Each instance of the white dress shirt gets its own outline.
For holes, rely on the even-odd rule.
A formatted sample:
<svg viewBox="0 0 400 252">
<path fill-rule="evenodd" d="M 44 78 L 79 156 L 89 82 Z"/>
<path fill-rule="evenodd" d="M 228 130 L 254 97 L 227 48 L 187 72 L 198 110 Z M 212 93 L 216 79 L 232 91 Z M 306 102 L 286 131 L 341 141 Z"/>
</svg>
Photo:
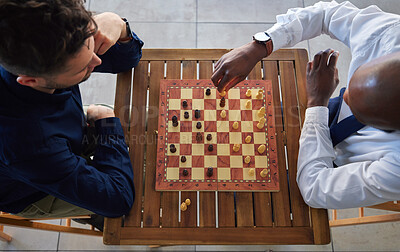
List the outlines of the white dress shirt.
<svg viewBox="0 0 400 252">
<path fill-rule="evenodd" d="M 324 107 L 313 107 L 306 110 L 306 114 L 301 134 L 298 162 L 297 182 L 304 199 L 308 205 L 318 208 L 331 208 L 336 209 L 366 206 L 400 199 L 400 131 L 386 133 L 380 130 L 367 126 L 355 133 L 333 148 L 328 125 L 328 109 Z M 271 37 L 275 50 L 288 46 L 292 46 L 301 41 L 313 38 L 321 34 L 327 34 L 332 38 L 340 40 L 350 48 L 352 53 L 352 59 L 349 71 L 349 79 L 359 66 L 370 61 L 375 58 L 400 50 L 400 16 L 384 12 L 374 5 L 361 10 L 348 2 L 340 3 L 332 2 L 320 2 L 311 7 L 290 9 L 286 14 L 277 16 L 277 23 L 270 29 L 266 31 Z M 339 121 L 351 115 L 351 111 L 344 101 L 339 116 Z M 333 160 L 338 167 L 333 169 Z"/>
</svg>

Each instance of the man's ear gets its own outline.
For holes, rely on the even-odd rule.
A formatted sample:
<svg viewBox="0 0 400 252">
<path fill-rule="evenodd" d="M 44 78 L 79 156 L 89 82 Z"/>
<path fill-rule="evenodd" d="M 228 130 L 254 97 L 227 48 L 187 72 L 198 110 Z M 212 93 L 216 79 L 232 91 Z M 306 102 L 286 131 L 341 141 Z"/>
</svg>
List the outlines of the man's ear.
<svg viewBox="0 0 400 252">
<path fill-rule="evenodd" d="M 45 79 L 40 77 L 34 77 L 23 75 L 19 75 L 21 76 L 17 77 L 17 82 L 22 85 L 24 86 L 28 86 L 33 88 L 38 87 L 44 86 L 42 85 L 45 84 Z"/>
</svg>

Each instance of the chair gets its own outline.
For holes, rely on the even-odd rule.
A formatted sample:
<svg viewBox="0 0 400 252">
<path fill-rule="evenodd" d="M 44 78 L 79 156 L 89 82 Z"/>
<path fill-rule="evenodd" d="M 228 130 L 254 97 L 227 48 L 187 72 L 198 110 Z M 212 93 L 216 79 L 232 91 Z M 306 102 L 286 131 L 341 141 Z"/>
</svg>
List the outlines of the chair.
<svg viewBox="0 0 400 252">
<path fill-rule="evenodd" d="M 0 212 L 0 239 L 10 242 L 12 239 L 12 237 L 4 232 L 4 226 L 15 226 L 25 228 L 30 228 L 51 231 L 71 233 L 87 235 L 101 236 L 104 234 L 100 231 L 95 231 L 93 226 L 91 229 L 83 228 L 71 227 L 71 218 L 90 218 L 90 215 L 70 217 L 66 218 L 66 225 L 60 225 L 52 224 L 37 222 L 39 220 L 62 219 L 60 218 L 53 218 L 33 219 L 29 219 L 17 216 L 3 212 Z"/>
<path fill-rule="evenodd" d="M 353 225 L 367 224 L 378 223 L 400 221 L 400 204 L 396 201 L 392 202 L 388 202 L 381 204 L 376 205 L 367 207 L 368 208 L 378 209 L 396 212 L 399 212 L 397 213 L 368 216 L 364 216 L 364 207 L 358 208 L 359 216 L 355 218 L 351 218 L 337 219 L 337 210 L 332 210 L 332 218 L 329 222 L 330 227 L 346 226 Z"/>
</svg>

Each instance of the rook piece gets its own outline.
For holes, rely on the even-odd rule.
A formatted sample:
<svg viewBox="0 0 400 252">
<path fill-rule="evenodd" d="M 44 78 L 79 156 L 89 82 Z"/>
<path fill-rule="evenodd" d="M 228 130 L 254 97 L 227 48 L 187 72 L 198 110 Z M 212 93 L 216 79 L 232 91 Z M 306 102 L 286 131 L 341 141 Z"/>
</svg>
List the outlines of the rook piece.
<svg viewBox="0 0 400 252">
<path fill-rule="evenodd" d="M 263 117 L 264 116 L 266 112 L 265 107 L 261 107 L 258 111 L 258 113 L 259 117 Z"/>
<path fill-rule="evenodd" d="M 185 109 L 188 105 L 188 104 L 186 100 L 185 99 L 182 103 L 182 105 Z"/>
<path fill-rule="evenodd" d="M 207 96 L 211 95 L 211 89 L 209 88 L 206 89 L 206 94 Z"/>
<path fill-rule="evenodd" d="M 240 124 L 236 121 L 235 121 L 232 126 L 233 129 L 238 129 L 239 125 Z"/>
<path fill-rule="evenodd" d="M 213 151 L 213 145 L 211 143 L 208 147 L 208 151 L 211 151 L 209 152 Z"/>
<path fill-rule="evenodd" d="M 240 148 L 240 144 L 234 144 L 233 146 L 233 150 L 234 152 L 238 152 Z"/>
<path fill-rule="evenodd" d="M 250 176 L 254 176 L 255 172 L 254 168 L 252 168 L 248 170 L 248 175 Z"/>
<path fill-rule="evenodd" d="M 207 169 L 207 176 L 210 177 L 213 175 L 213 169 L 214 168 L 210 167 Z"/>
<path fill-rule="evenodd" d="M 181 157 L 181 161 L 182 163 L 186 162 L 186 157 L 184 156 Z"/>
<path fill-rule="evenodd" d="M 197 132 L 196 136 L 196 140 L 197 142 L 201 142 L 203 139 L 202 134 L 199 132 Z"/>
<path fill-rule="evenodd" d="M 207 134 L 207 140 L 210 141 L 212 140 L 212 135 L 211 134 Z"/>
<path fill-rule="evenodd" d="M 268 170 L 267 169 L 263 169 L 260 173 L 261 177 L 266 177 L 268 174 Z"/>
<path fill-rule="evenodd" d="M 187 175 L 189 174 L 187 169 L 184 169 L 182 173 L 184 177 L 185 176 L 189 176 Z"/>
<path fill-rule="evenodd" d="M 184 113 L 184 118 L 187 119 L 189 118 L 189 113 L 190 112 L 186 111 Z"/>
<path fill-rule="evenodd" d="M 246 105 L 246 108 L 250 109 L 252 104 L 251 105 L 251 101 L 249 100 L 247 101 L 245 107 Z"/>
<path fill-rule="evenodd" d="M 176 152 L 176 148 L 174 144 L 171 144 L 170 147 L 170 151 L 171 153 L 175 153 Z"/>
<path fill-rule="evenodd" d="M 202 125 L 201 122 L 197 122 L 196 124 L 196 128 L 199 129 L 201 129 Z"/>
<path fill-rule="evenodd" d="M 226 118 L 226 111 L 224 110 L 222 110 L 220 114 L 221 118 Z"/>
<path fill-rule="evenodd" d="M 225 107 L 225 97 L 222 97 L 220 101 L 220 107 Z"/>
<path fill-rule="evenodd" d="M 189 198 L 185 200 L 185 203 L 188 207 L 191 203 L 191 200 Z"/>
<path fill-rule="evenodd" d="M 251 157 L 250 156 L 246 156 L 244 160 L 245 163 L 248 164 L 250 163 L 251 159 Z"/>
<path fill-rule="evenodd" d="M 258 99 L 262 99 L 263 97 L 263 90 L 261 89 L 259 89 L 257 94 L 256 97 Z"/>
<path fill-rule="evenodd" d="M 258 151 L 261 155 L 266 149 L 266 146 L 263 144 L 258 147 Z"/>
<path fill-rule="evenodd" d="M 195 111 L 195 118 L 198 119 L 200 118 L 200 112 L 197 108 Z"/>
<path fill-rule="evenodd" d="M 246 143 L 250 143 L 252 139 L 252 137 L 250 135 L 246 137 L 245 140 Z"/>
<path fill-rule="evenodd" d="M 226 91 L 224 89 L 220 94 L 220 96 L 224 97 L 226 95 Z"/>
<path fill-rule="evenodd" d="M 251 97 L 252 94 L 251 89 L 248 89 L 246 93 L 247 98 L 248 97 Z"/>
<path fill-rule="evenodd" d="M 187 205 L 184 201 L 180 206 L 181 211 L 186 211 L 187 209 Z"/>
</svg>

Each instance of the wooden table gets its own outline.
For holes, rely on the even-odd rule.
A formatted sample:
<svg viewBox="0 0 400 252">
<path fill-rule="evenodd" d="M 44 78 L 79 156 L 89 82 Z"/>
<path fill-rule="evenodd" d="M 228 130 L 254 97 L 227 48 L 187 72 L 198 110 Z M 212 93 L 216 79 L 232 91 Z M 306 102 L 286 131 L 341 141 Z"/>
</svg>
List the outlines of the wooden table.
<svg viewBox="0 0 400 252">
<path fill-rule="evenodd" d="M 166 245 L 195 244 L 324 244 L 330 243 L 330 235 L 327 210 L 309 208 L 304 202 L 298 189 L 296 181 L 298 142 L 306 104 L 305 71 L 308 58 L 306 50 L 300 49 L 279 50 L 257 64 L 248 77 L 250 79 L 272 79 L 274 104 L 283 104 L 275 108 L 280 188 L 280 192 L 180 192 L 155 192 L 156 157 L 158 117 L 158 105 L 161 79 L 210 79 L 213 69 L 213 65 L 221 56 L 229 51 L 224 49 L 144 49 L 141 63 L 134 69 L 133 78 L 131 71 L 119 74 L 117 80 L 115 107 L 116 115 L 121 119 L 130 149 L 130 154 L 133 165 L 136 199 L 129 215 L 125 216 L 123 223 L 121 218 L 106 218 L 104 232 L 104 244 Z M 187 198 L 192 199 L 192 204 L 185 214 L 180 215 L 179 202 Z"/>
</svg>

